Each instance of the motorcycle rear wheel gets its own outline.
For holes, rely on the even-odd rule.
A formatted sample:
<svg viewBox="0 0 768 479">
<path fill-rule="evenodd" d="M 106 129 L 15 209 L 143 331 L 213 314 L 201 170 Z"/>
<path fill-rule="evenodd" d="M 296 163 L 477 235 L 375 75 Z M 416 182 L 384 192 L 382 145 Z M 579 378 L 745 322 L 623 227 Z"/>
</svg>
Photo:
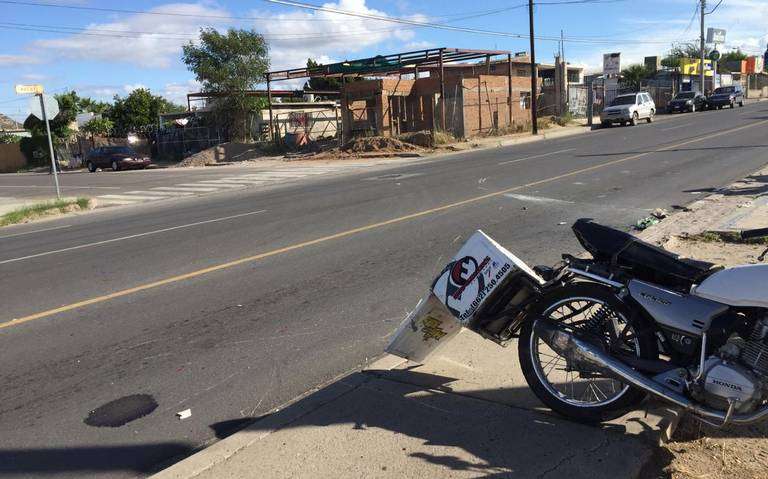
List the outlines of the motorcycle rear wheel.
<svg viewBox="0 0 768 479">
<path fill-rule="evenodd" d="M 586 328 L 601 337 L 624 337 L 621 341 L 615 342 L 613 347 L 619 347 L 625 352 L 646 359 L 656 359 L 658 355 L 655 339 L 650 329 L 637 324 L 645 320 L 639 315 L 633 315 L 627 306 L 608 288 L 592 283 L 571 283 L 543 297 L 522 329 L 518 349 L 521 368 L 529 386 L 539 399 L 554 411 L 573 420 L 588 423 L 599 423 L 617 418 L 637 407 L 647 393 L 595 372 L 581 371 L 571 368 L 565 358 L 553 351 L 534 332 L 535 319 L 541 317 L 560 322 L 573 329 Z M 601 308 L 605 317 L 601 320 L 594 319 Z"/>
</svg>

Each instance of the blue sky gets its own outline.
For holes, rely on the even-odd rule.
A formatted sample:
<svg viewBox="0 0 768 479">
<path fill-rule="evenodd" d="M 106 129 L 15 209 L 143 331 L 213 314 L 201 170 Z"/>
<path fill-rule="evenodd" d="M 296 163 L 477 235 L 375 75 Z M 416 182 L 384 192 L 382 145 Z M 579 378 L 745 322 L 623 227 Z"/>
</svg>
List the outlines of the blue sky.
<svg viewBox="0 0 768 479">
<path fill-rule="evenodd" d="M 195 39 L 200 27 L 229 28 L 252 28 L 266 35 L 270 43 L 273 68 L 300 66 L 310 57 L 326 62 L 438 46 L 527 51 L 528 39 L 443 31 L 300 9 L 259 0 L 230 0 L 187 2 L 88 0 L 34 0 L 0 3 L 0 111 L 18 120 L 26 117 L 26 102 L 13 94 L 15 83 L 42 83 L 51 93 L 73 88 L 84 96 L 107 100 L 142 86 L 179 102 L 187 92 L 198 89 L 193 76 L 180 61 L 181 45 Z M 622 65 L 640 61 L 644 55 L 663 54 L 673 42 L 697 38 L 698 18 L 691 21 L 697 1 L 691 0 L 598 0 L 582 4 L 538 5 L 536 9 L 536 35 L 559 36 L 562 28 L 567 39 L 565 51 L 567 61 L 597 71 L 604 52 L 622 51 Z M 471 2 L 455 0 L 338 0 L 334 2 L 306 1 L 349 11 L 527 35 L 528 23 L 525 1 L 475 0 Z M 728 29 L 728 42 L 724 50 L 741 47 L 753 55 L 765 51 L 768 34 L 768 0 L 724 0 L 715 13 L 707 17 L 707 25 Z M 539 62 L 551 62 L 558 43 L 541 39 L 535 43 Z M 87 10 L 90 8 L 129 10 L 154 14 Z M 490 14 L 484 14 L 502 8 L 509 10 Z"/>
</svg>

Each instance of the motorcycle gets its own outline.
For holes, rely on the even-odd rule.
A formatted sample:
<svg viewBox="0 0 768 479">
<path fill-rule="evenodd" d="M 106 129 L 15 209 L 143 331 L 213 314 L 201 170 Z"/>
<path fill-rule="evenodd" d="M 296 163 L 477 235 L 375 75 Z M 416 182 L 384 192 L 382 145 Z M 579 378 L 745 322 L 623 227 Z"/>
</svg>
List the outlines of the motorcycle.
<svg viewBox="0 0 768 479">
<path fill-rule="evenodd" d="M 481 231 L 475 232 L 433 282 L 429 292 L 401 324 L 386 350 L 390 353 L 421 363 L 465 327 L 504 347 L 517 338 L 520 363 L 526 382 L 539 399 L 554 411 L 573 420 L 590 423 L 609 421 L 637 408 L 649 394 L 693 414 L 702 421 L 715 426 L 753 423 L 768 416 L 768 265 L 759 264 L 722 268 L 710 263 L 687 259 L 642 241 L 632 235 L 582 218 L 571 227 L 590 257 L 563 256 L 556 266 L 529 266 Z M 744 239 L 768 236 L 768 228 L 741 232 Z"/>
</svg>

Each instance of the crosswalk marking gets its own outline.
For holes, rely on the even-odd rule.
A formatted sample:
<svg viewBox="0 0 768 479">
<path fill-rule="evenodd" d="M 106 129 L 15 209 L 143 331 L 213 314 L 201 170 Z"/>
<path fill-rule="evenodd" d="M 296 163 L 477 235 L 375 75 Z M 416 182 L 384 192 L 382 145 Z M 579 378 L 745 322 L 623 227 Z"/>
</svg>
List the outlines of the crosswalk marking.
<svg viewBox="0 0 768 479">
<path fill-rule="evenodd" d="M 170 186 L 153 187 L 146 190 L 138 190 L 100 196 L 96 197 L 105 204 L 126 205 L 149 201 L 153 201 L 178 197 L 186 197 L 198 194 L 212 193 L 227 189 L 234 189 L 273 184 L 295 180 L 303 178 L 371 167 L 371 164 L 347 163 L 342 165 L 324 166 L 305 166 L 286 169 L 273 169 L 257 170 L 250 173 L 214 179 L 202 180 L 190 183 L 183 183 Z"/>
<path fill-rule="evenodd" d="M 134 199 L 143 200 L 153 200 L 162 199 L 165 197 L 161 196 L 129 195 L 115 194 L 117 195 L 102 195 L 98 197 L 100 198 L 108 200 L 130 200 Z"/>
<path fill-rule="evenodd" d="M 176 186 L 172 187 L 160 187 L 152 188 L 152 190 L 163 191 L 171 191 L 192 192 L 209 192 L 216 191 L 218 188 L 210 187 L 181 187 Z"/>
<path fill-rule="evenodd" d="M 207 181 L 202 181 L 198 183 L 186 184 L 180 184 L 177 186 L 200 186 L 222 188 L 241 188 L 247 185 L 240 183 L 211 183 Z"/>
</svg>

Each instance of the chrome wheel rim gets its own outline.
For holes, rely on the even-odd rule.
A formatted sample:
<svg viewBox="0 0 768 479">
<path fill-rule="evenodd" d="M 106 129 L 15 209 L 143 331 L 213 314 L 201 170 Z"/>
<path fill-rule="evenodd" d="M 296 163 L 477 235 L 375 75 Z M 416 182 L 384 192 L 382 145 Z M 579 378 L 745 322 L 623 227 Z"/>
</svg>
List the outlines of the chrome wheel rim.
<svg viewBox="0 0 768 479">
<path fill-rule="evenodd" d="M 559 355 L 534 333 L 530 337 L 530 353 L 534 371 L 539 381 L 551 395 L 572 406 L 590 408 L 605 406 L 621 398 L 628 391 L 629 386 L 621 382 L 598 373 L 580 371 L 570 368 L 565 358 Z M 637 336 L 625 317 L 612 309 L 605 302 L 595 298 L 585 297 L 574 297 L 564 299 L 552 305 L 543 313 L 543 317 L 561 323 L 574 330 L 585 327 L 590 316 L 594 314 L 601 308 L 607 308 L 610 312 L 606 319 L 608 334 L 620 339 L 619 347 L 639 356 L 640 352 Z"/>
</svg>

